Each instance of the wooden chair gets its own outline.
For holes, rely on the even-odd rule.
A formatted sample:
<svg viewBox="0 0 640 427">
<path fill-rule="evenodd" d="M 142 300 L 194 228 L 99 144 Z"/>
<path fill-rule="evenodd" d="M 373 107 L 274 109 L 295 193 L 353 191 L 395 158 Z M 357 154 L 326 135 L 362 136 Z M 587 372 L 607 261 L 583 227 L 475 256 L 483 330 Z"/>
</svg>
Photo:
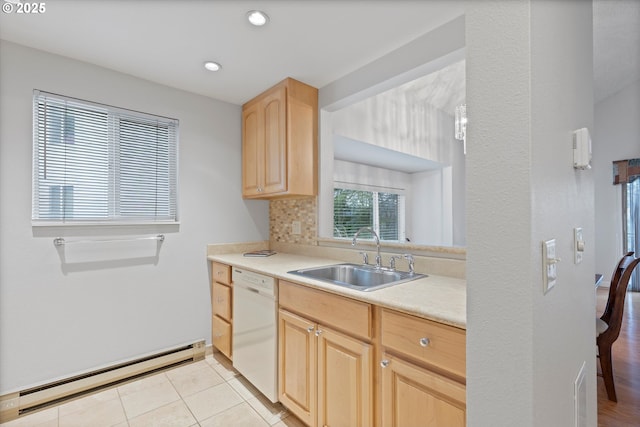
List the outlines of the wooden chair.
<svg viewBox="0 0 640 427">
<path fill-rule="evenodd" d="M 640 263 L 640 258 L 634 258 L 634 252 L 628 252 L 619 262 L 614 272 L 611 280 L 608 298 L 605 310 L 600 318 L 596 318 L 596 327 L 598 354 L 608 399 L 617 402 L 613 376 L 611 353 L 611 347 L 618 337 L 622 323 L 625 300 L 627 288 L 631 275 L 636 266 Z"/>
</svg>

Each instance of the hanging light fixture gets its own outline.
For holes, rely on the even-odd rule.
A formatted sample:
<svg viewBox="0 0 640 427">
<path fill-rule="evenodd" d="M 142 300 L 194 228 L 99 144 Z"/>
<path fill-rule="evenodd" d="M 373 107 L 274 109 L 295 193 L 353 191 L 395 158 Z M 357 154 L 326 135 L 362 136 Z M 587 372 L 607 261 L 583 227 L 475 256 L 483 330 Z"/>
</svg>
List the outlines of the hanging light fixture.
<svg viewBox="0 0 640 427">
<path fill-rule="evenodd" d="M 466 104 L 461 104 L 455 108 L 455 139 L 463 142 L 463 149 L 465 155 L 466 153 L 466 129 L 467 121 L 466 108 Z"/>
</svg>

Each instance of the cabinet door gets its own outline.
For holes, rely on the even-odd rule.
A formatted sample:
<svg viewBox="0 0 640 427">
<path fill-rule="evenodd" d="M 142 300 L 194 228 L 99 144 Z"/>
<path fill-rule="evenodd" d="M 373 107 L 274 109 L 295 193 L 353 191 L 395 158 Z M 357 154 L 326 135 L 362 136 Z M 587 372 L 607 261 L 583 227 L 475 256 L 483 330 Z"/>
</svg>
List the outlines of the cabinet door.
<svg viewBox="0 0 640 427">
<path fill-rule="evenodd" d="M 232 304 L 231 297 L 231 289 L 230 287 L 220 283 L 215 282 L 213 283 L 212 306 L 212 311 L 214 316 L 218 316 L 230 322 L 231 322 L 232 318 L 231 308 Z"/>
<path fill-rule="evenodd" d="M 373 425 L 372 349 L 372 345 L 320 326 L 316 333 L 318 337 L 318 425 L 336 427 L 368 427 Z"/>
<path fill-rule="evenodd" d="M 261 103 L 256 103 L 244 109 L 243 108 L 242 121 L 243 140 L 242 151 L 242 161 L 243 196 L 247 197 L 261 194 L 264 169 L 264 139 Z"/>
<path fill-rule="evenodd" d="M 382 425 L 386 427 L 439 427 L 443 426 L 452 427 L 462 427 L 466 425 L 466 394 L 465 386 L 454 381 L 431 372 L 398 358 L 383 354 L 383 358 L 387 362 L 386 367 L 381 367 L 382 389 L 381 397 L 382 407 Z"/>
<path fill-rule="evenodd" d="M 262 112 L 264 119 L 264 194 L 270 194 L 284 192 L 287 190 L 287 167 L 286 156 L 287 152 L 286 129 L 286 88 L 282 87 L 266 96 L 262 103 Z"/>
<path fill-rule="evenodd" d="M 288 409 L 310 427 L 316 427 L 316 406 L 317 402 L 316 387 L 316 359 L 317 349 L 314 323 L 303 318 L 292 314 L 283 310 L 279 310 L 279 399 Z"/>
</svg>

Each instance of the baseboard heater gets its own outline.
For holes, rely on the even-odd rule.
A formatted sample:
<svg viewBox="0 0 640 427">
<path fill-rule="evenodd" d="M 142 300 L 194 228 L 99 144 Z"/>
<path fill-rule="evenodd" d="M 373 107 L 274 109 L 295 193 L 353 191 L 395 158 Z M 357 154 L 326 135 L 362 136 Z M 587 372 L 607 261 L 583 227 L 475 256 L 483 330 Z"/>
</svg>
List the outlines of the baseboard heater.
<svg viewBox="0 0 640 427">
<path fill-rule="evenodd" d="M 4 423 L 25 414 L 35 411 L 103 389 L 117 385 L 155 372 L 191 362 L 204 359 L 205 355 L 205 340 L 197 342 L 112 366 L 25 390 L 0 397 L 0 422 Z"/>
</svg>

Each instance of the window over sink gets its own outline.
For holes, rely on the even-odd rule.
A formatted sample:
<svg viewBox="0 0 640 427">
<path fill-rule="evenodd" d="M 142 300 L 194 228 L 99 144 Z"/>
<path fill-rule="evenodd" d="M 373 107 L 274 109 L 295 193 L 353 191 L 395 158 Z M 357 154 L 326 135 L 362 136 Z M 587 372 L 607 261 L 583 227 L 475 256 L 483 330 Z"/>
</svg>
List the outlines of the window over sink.
<svg viewBox="0 0 640 427">
<path fill-rule="evenodd" d="M 404 195 L 388 191 L 382 191 L 378 189 L 365 189 L 341 188 L 335 187 L 334 192 L 334 238 L 347 238 L 351 239 L 358 230 L 363 227 L 371 227 L 378 235 L 381 241 L 394 242 L 401 242 L 405 241 L 404 212 Z"/>
</svg>

